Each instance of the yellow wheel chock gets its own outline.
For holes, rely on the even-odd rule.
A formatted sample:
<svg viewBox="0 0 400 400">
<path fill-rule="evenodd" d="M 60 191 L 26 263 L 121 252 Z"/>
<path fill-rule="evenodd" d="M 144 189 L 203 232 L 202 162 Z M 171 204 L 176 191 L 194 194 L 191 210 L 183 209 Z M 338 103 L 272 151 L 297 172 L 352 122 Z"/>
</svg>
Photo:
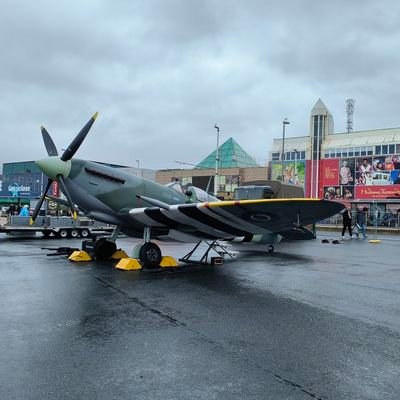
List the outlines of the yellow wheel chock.
<svg viewBox="0 0 400 400">
<path fill-rule="evenodd" d="M 86 252 L 82 250 L 78 251 L 74 251 L 68 258 L 70 261 L 77 262 L 84 262 L 91 261 L 92 259 L 90 255 Z"/>
<path fill-rule="evenodd" d="M 125 257 L 127 258 L 121 258 L 117 265 L 116 266 L 117 269 L 128 271 L 133 270 L 138 270 L 142 269 L 142 266 L 138 259 L 131 258 Z"/>
</svg>

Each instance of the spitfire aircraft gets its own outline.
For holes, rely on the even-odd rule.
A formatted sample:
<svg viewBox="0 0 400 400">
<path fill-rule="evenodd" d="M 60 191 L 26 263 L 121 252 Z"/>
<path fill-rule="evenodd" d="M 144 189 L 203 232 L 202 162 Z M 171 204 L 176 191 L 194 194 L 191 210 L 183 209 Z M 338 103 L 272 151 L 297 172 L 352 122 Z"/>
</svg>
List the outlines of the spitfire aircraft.
<svg viewBox="0 0 400 400">
<path fill-rule="evenodd" d="M 32 222 L 36 219 L 53 181 L 57 181 L 75 217 L 78 211 L 95 220 L 114 225 L 116 230 L 108 237 L 98 238 L 94 245 L 96 258 L 104 259 L 110 257 L 116 249 L 116 241 L 120 231 L 129 236 L 143 239 L 143 243 L 136 247 L 133 254 L 146 266 L 158 266 L 162 257 L 160 248 L 152 239 L 168 239 L 194 243 L 203 240 L 233 240 L 245 242 L 271 243 L 271 237 L 293 237 L 294 232 L 305 232 L 304 238 L 312 238 L 304 227 L 336 214 L 344 208 L 342 204 L 332 201 L 300 198 L 286 199 L 267 199 L 228 201 L 221 201 L 196 187 L 189 187 L 184 191 L 177 181 L 166 186 L 99 163 L 73 158 L 89 131 L 97 117 L 96 112 L 77 135 L 60 157 L 51 136 L 43 126 L 41 130 L 48 157 L 35 162 L 48 178 L 48 183 L 32 215 Z"/>
</svg>

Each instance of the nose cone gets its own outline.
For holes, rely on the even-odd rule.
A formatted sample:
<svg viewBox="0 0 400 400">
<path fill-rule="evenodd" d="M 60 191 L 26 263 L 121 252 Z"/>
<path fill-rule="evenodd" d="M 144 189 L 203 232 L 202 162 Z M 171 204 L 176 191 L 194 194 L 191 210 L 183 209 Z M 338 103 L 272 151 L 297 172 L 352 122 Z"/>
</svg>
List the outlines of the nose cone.
<svg viewBox="0 0 400 400">
<path fill-rule="evenodd" d="M 60 158 L 55 156 L 56 157 L 49 157 L 41 160 L 35 161 L 35 162 L 44 174 L 50 178 L 56 181 L 58 175 L 63 175 L 65 179 L 68 177 L 71 167 L 71 160 L 66 161 L 62 161 Z"/>
</svg>

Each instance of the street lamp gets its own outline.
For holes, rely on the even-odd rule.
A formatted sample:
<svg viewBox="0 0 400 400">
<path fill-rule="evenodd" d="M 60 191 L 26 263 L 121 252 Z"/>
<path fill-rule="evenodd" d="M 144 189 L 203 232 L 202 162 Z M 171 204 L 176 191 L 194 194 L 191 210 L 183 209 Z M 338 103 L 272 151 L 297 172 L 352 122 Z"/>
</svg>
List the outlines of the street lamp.
<svg viewBox="0 0 400 400">
<path fill-rule="evenodd" d="M 216 157 L 215 171 L 214 188 L 214 195 L 217 196 L 218 186 L 218 171 L 219 153 L 219 130 L 220 128 L 215 123 L 214 127 L 217 131 L 217 138 Z"/>
<path fill-rule="evenodd" d="M 282 146 L 281 161 L 281 179 L 282 183 L 284 181 L 283 176 L 284 178 L 284 168 L 285 148 L 284 150 L 285 142 L 285 128 L 287 124 L 290 124 L 286 117 L 282 122 L 283 126 Z"/>
<path fill-rule="evenodd" d="M 298 151 L 297 149 L 293 149 L 294 153 L 295 151 L 295 156 L 294 173 L 294 182 L 297 186 L 298 183 L 297 170 L 297 165 Z"/>
</svg>

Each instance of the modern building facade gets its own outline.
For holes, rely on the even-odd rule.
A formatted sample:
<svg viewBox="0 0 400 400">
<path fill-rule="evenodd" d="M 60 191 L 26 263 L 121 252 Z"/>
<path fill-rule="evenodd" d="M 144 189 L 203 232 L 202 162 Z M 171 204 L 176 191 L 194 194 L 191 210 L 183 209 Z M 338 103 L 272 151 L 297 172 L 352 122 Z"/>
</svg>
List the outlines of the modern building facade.
<svg viewBox="0 0 400 400">
<path fill-rule="evenodd" d="M 3 173 L 0 177 L 0 204 L 28 204 L 33 200 L 38 199 L 41 195 L 47 184 L 48 178 L 38 167 L 34 161 L 26 161 L 22 162 L 3 163 Z M 104 164 L 112 167 L 121 169 L 131 174 L 144 177 L 153 180 L 155 179 L 155 171 L 147 169 L 140 169 L 126 166 L 111 164 Z M 48 193 L 53 196 L 60 197 L 61 194 L 59 189 L 58 182 L 54 181 Z"/>
<path fill-rule="evenodd" d="M 286 182 L 303 185 L 307 197 L 352 200 L 378 200 L 394 198 L 398 198 L 400 191 L 400 128 L 394 128 L 334 133 L 333 117 L 320 98 L 311 111 L 309 135 L 300 137 L 286 138 L 284 146 L 286 154 L 282 155 L 283 138 L 274 139 L 272 149 L 269 155 L 271 179 L 282 179 Z"/>
<path fill-rule="evenodd" d="M 260 180 L 266 180 L 268 175 L 268 168 L 265 166 L 259 166 L 256 162 L 233 138 L 230 138 L 218 147 L 218 154 L 216 149 L 206 157 L 192 169 L 175 169 L 161 170 L 156 172 L 156 181 L 162 184 L 166 184 L 177 179 L 183 185 L 193 185 L 214 194 L 214 183 L 216 179 L 217 196 L 221 198 L 228 199 L 233 198 L 234 191 L 241 183 L 246 182 Z"/>
<path fill-rule="evenodd" d="M 0 182 L 0 203 L 7 204 L 16 204 L 29 203 L 31 199 L 39 198 L 47 183 L 47 177 L 44 175 L 33 161 L 26 161 L 22 162 L 7 163 L 3 164 L 3 173 Z M 58 190 L 57 181 L 52 187 L 49 193 L 58 197 L 59 190 Z"/>
</svg>

